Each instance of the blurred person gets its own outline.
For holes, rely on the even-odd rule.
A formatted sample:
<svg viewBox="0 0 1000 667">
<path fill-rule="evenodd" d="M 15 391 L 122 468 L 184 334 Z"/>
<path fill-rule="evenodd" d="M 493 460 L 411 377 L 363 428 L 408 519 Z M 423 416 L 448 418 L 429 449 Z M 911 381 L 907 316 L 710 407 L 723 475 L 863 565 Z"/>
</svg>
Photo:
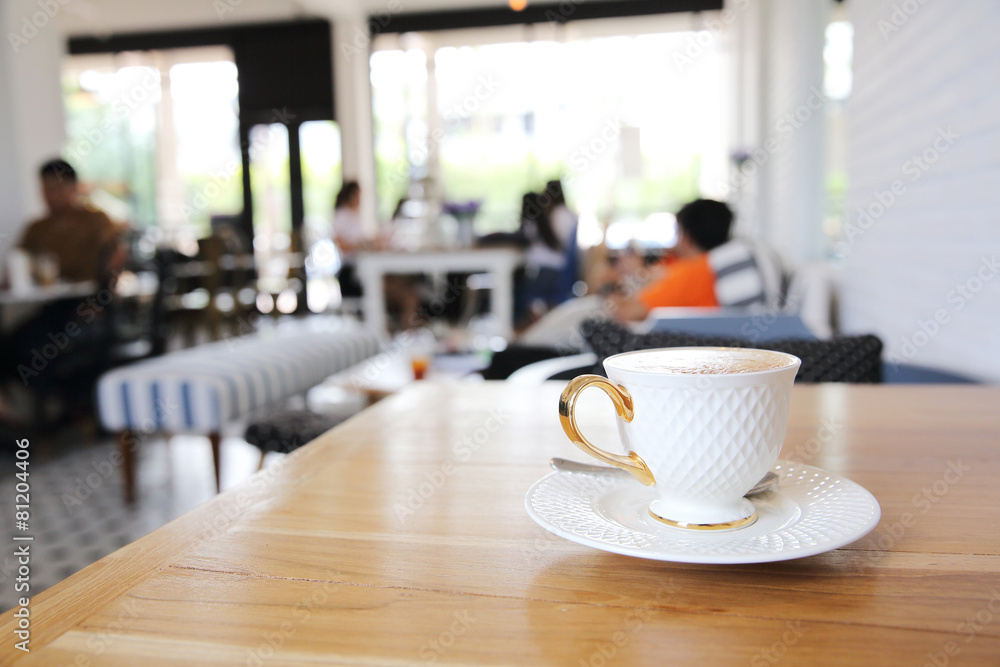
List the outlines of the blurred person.
<svg viewBox="0 0 1000 667">
<path fill-rule="evenodd" d="M 127 226 L 114 223 L 106 214 L 91 206 L 82 195 L 75 169 L 64 160 L 54 159 L 45 163 L 39 170 L 40 185 L 47 210 L 46 215 L 29 223 L 17 246 L 35 257 L 49 255 L 55 259 L 60 279 L 76 282 L 94 281 L 94 296 L 50 301 L 36 314 L 22 323 L 1 342 L 0 372 L 4 380 L 17 378 L 27 387 L 44 385 L 44 381 L 64 362 L 77 361 L 72 355 L 103 335 L 107 301 L 100 295 L 113 289 L 115 280 L 126 260 L 126 249 L 122 241 Z M 40 350 L 47 345 L 58 349 L 57 358 L 43 357 Z M 101 359 L 88 359 L 92 363 L 101 363 Z M 0 408 L 0 415 L 7 411 Z"/>
<path fill-rule="evenodd" d="M 517 342 L 522 345 L 558 347 L 562 349 L 583 349 L 578 327 L 584 320 L 596 317 L 614 317 L 626 321 L 646 319 L 652 309 L 662 307 L 727 307 L 731 308 L 776 307 L 780 300 L 783 270 L 779 258 L 764 244 L 746 238 L 729 238 L 734 215 L 724 203 L 698 199 L 684 207 L 676 216 L 682 234 L 677 246 L 656 263 L 647 255 L 630 247 L 613 258 L 608 258 L 601 280 L 595 287 L 595 295 L 572 299 L 551 311 L 520 336 Z"/>
<path fill-rule="evenodd" d="M 359 214 L 361 201 L 361 188 L 356 180 L 345 181 L 335 200 L 333 226 L 334 236 L 333 240 L 340 254 L 341 264 L 337 277 L 343 297 L 361 297 L 362 287 L 356 270 L 356 254 L 366 246 L 366 238 L 362 222 Z"/>
<path fill-rule="evenodd" d="M 575 233 L 578 222 L 577 216 L 570 210 L 566 202 L 561 182 L 557 179 L 547 182 L 544 192 L 540 196 L 540 202 L 547 212 L 551 227 L 555 235 L 563 246 L 567 246 Z"/>
<path fill-rule="evenodd" d="M 719 303 L 716 293 L 716 276 L 709 262 L 708 252 L 728 242 L 734 215 L 725 203 L 704 199 L 698 199 L 684 206 L 676 215 L 680 236 L 674 251 L 658 268 L 658 275 L 632 295 L 611 295 L 606 303 L 610 314 L 623 321 L 644 320 L 652 309 L 662 307 L 718 307 Z"/>
<path fill-rule="evenodd" d="M 535 319 L 568 298 L 564 277 L 568 263 L 572 237 L 576 229 L 576 219 L 565 205 L 561 185 L 556 181 L 551 181 L 542 193 L 526 193 L 522 199 L 521 227 L 528 245 L 525 254 L 524 278 L 520 291 L 516 316 L 522 323 Z"/>
<path fill-rule="evenodd" d="M 424 324 L 419 316 L 422 289 L 426 278 L 421 274 L 389 274 L 384 277 L 384 285 L 387 310 L 398 319 L 400 329 L 417 329 Z M 410 199 L 404 196 L 398 200 L 391 219 L 380 235 L 377 246 L 383 250 L 391 250 L 394 245 L 393 240 L 399 224 L 405 225 L 408 219 L 403 212 Z"/>
<path fill-rule="evenodd" d="M 361 297 L 364 291 L 357 272 L 356 258 L 358 252 L 368 249 L 375 249 L 386 245 L 387 237 L 384 233 L 376 242 L 371 241 L 365 233 L 360 216 L 361 190 L 357 181 L 350 180 L 344 183 L 336 198 L 333 223 L 334 240 L 341 257 L 341 268 L 337 274 L 342 297 Z M 419 276 L 399 275 L 386 275 L 384 281 L 387 310 L 398 319 L 400 328 L 407 329 L 419 326 L 418 315 L 420 302 Z M 405 200 L 400 200 L 396 213 L 400 212 Z"/>
<path fill-rule="evenodd" d="M 124 263 L 124 247 L 119 243 L 126 227 L 115 223 L 103 212 L 93 207 L 82 194 L 75 169 L 63 159 L 54 159 L 44 163 L 39 172 L 42 193 L 48 213 L 28 225 L 17 246 L 33 256 L 51 255 L 56 259 L 60 279 L 72 282 L 82 282 L 103 279 L 102 272 L 113 272 Z"/>
<path fill-rule="evenodd" d="M 542 204 L 546 208 L 551 225 L 563 248 L 563 262 L 560 271 L 557 304 L 575 297 L 574 288 L 580 276 L 580 266 L 576 236 L 578 225 L 578 218 L 567 205 L 561 181 L 557 180 L 550 180 L 542 194 Z"/>
</svg>

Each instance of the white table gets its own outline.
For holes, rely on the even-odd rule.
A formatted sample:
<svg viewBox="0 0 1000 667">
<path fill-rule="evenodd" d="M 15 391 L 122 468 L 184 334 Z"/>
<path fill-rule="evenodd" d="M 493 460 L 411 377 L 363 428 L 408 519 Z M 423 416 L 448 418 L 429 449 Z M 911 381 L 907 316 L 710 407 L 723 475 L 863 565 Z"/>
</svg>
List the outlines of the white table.
<svg viewBox="0 0 1000 667">
<path fill-rule="evenodd" d="M 82 282 L 57 282 L 48 286 L 34 285 L 26 289 L 11 290 L 7 289 L 0 291 L 0 305 L 27 304 L 42 304 L 66 298 L 84 298 L 95 293 L 98 288 L 96 281 L 86 281 Z"/>
<path fill-rule="evenodd" d="M 412 273 L 439 274 L 450 272 L 482 272 L 490 274 L 493 280 L 492 285 L 491 311 L 501 324 L 504 334 L 509 337 L 513 332 L 513 273 L 522 260 L 521 252 L 508 248 L 482 249 L 466 249 L 405 252 L 372 252 L 360 253 L 357 258 L 357 271 L 364 288 L 362 303 L 365 322 L 374 332 L 383 333 L 387 328 L 383 279 L 386 274 L 408 274 Z"/>
<path fill-rule="evenodd" d="M 98 292 L 98 284 L 94 281 L 82 282 L 58 282 L 45 286 L 34 284 L 26 288 L 13 290 L 8 288 L 0 291 L 0 331 L 6 331 L 13 328 L 29 314 L 38 308 L 51 302 L 66 299 L 78 299 L 82 301 Z"/>
</svg>

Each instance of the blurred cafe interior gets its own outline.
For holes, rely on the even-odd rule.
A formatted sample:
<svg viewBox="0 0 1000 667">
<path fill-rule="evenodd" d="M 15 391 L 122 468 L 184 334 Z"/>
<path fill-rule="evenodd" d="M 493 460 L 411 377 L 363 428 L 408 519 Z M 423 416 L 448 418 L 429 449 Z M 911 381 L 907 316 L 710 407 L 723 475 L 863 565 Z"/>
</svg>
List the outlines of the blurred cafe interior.
<svg viewBox="0 0 1000 667">
<path fill-rule="evenodd" d="M 364 493 L 373 497 L 434 450 L 407 445 L 432 426 L 448 444 L 463 442 L 463 411 L 514 386 L 550 386 L 594 371 L 609 354 L 646 347 L 729 346 L 782 350 L 804 358 L 797 382 L 819 383 L 825 400 L 848 412 L 855 383 L 906 392 L 986 391 L 1000 381 L 1000 195 L 999 10 L 986 0 L 956 2 L 837 0 L 247 0 L 4 0 L 0 8 L 0 288 L 2 511 L 12 517 L 20 439 L 30 441 L 33 526 L 32 594 L 115 561 L 106 558 L 174 520 L 315 454 L 321 442 L 348 442 L 366 427 L 388 439 Z M 849 430 L 826 439 L 823 464 L 850 473 Z M 555 404 L 539 406 L 498 403 L 513 423 L 536 406 L 559 432 Z M 10 562 L 0 566 L 0 610 L 18 604 Z M 420 419 L 409 405 L 436 390 L 453 402 Z M 435 495 L 418 499 L 428 507 L 459 488 L 445 463 Z M 453 451 L 493 462 L 490 445 L 467 439 Z M 995 444 L 983 467 L 997 481 L 996 423 L 981 426 Z M 240 527 L 211 534 L 220 551 Z M 542 655 L 519 664 L 577 664 Z M 294 495 L 295 485 L 284 476 L 274 486 Z M 459 658 L 436 649 L 419 660 Z M 999 650 L 995 633 L 976 650 Z"/>
</svg>

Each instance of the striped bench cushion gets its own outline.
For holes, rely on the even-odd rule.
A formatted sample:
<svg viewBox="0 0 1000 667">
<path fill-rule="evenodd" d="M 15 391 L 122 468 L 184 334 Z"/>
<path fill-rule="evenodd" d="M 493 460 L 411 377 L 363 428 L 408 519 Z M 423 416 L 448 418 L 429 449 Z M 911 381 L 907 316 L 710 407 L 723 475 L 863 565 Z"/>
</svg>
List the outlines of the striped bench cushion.
<svg viewBox="0 0 1000 667">
<path fill-rule="evenodd" d="M 110 371 L 99 379 L 97 391 L 98 407 L 102 424 L 109 430 L 184 431 L 205 433 L 219 430 L 223 425 L 249 412 L 303 392 L 320 383 L 327 377 L 378 353 L 381 340 L 352 321 L 334 317 L 315 317 L 281 323 L 244 337 L 229 339 L 175 352 Z"/>
</svg>

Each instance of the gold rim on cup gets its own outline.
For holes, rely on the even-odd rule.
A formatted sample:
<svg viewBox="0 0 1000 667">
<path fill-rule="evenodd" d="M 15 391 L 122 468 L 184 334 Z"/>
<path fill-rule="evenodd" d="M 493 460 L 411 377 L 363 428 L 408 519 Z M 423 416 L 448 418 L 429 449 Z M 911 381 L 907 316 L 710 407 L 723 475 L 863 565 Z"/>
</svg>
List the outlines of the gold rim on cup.
<svg viewBox="0 0 1000 667">
<path fill-rule="evenodd" d="M 759 516 L 755 507 L 753 514 L 745 518 L 727 522 L 702 524 L 694 523 L 683 521 L 676 521 L 659 516 L 651 509 L 648 510 L 651 517 L 656 520 L 667 525 L 685 530 L 702 531 L 710 531 L 727 530 L 741 528 L 749 526 L 756 522 Z"/>
</svg>

